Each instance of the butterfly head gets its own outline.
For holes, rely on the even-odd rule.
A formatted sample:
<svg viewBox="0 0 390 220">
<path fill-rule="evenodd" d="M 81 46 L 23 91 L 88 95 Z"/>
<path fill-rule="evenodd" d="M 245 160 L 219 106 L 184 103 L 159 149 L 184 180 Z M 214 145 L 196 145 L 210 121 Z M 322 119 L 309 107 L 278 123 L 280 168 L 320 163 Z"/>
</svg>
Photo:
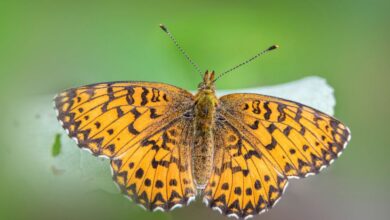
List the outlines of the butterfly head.
<svg viewBox="0 0 390 220">
<path fill-rule="evenodd" d="M 202 82 L 198 85 L 198 89 L 201 90 L 208 90 L 213 91 L 215 90 L 214 81 L 215 77 L 215 73 L 216 72 L 212 71 L 211 72 L 207 70 L 204 74 L 203 77 L 203 82 Z"/>
</svg>

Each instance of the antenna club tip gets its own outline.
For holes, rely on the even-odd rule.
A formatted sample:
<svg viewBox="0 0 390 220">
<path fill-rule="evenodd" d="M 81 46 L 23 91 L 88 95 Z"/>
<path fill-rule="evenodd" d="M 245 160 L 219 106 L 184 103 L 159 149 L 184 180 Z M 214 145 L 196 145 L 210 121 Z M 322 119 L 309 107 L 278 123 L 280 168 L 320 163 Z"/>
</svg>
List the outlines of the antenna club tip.
<svg viewBox="0 0 390 220">
<path fill-rule="evenodd" d="M 168 32 L 168 30 L 164 24 L 160 24 L 159 26 L 164 32 Z"/>
<path fill-rule="evenodd" d="M 269 51 L 279 48 L 279 45 L 275 45 L 277 44 L 273 45 L 272 46 L 268 48 L 268 52 Z"/>
</svg>

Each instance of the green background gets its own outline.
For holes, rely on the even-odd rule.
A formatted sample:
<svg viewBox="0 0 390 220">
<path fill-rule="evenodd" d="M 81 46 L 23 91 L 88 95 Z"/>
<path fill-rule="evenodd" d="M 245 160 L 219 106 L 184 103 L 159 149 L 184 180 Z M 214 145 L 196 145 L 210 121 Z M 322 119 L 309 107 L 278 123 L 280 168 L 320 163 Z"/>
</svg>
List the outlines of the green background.
<svg viewBox="0 0 390 220">
<path fill-rule="evenodd" d="M 0 218 L 9 219 L 19 218 L 98 219 L 205 219 L 225 219 L 221 215 L 206 208 L 198 201 L 189 207 L 176 210 L 171 213 L 147 213 L 118 195 L 96 192 L 82 198 L 56 197 L 56 181 L 45 181 L 33 162 L 24 160 L 30 155 L 22 155 L 34 139 L 49 138 L 52 143 L 55 137 L 26 136 L 24 126 L 29 126 L 17 113 L 19 108 L 29 110 L 31 101 L 40 96 L 51 95 L 63 89 L 96 82 L 122 80 L 135 80 L 164 82 L 191 90 L 195 89 L 200 77 L 177 51 L 167 37 L 157 26 L 161 23 L 166 24 L 189 54 L 202 68 L 221 72 L 275 43 L 279 44 L 281 48 L 221 79 L 217 84 L 218 89 L 232 89 L 277 84 L 296 80 L 305 76 L 316 75 L 323 77 L 334 87 L 337 102 L 336 117 L 342 119 L 352 130 L 352 140 L 343 156 L 325 173 L 305 180 L 293 181 L 280 203 L 269 212 L 256 218 L 265 219 L 388 219 L 390 214 L 389 171 L 389 113 L 390 22 L 390 2 L 386 0 L 277 1 L 48 1 L 0 1 L 0 99 L 1 103 L 0 178 Z M 77 187 L 88 187 L 75 185 L 72 190 L 78 191 Z M 48 153 L 51 154 L 51 146 L 47 145 Z M 16 148 L 20 154 L 12 153 Z M 46 183 L 43 187 L 36 183 Z"/>
</svg>

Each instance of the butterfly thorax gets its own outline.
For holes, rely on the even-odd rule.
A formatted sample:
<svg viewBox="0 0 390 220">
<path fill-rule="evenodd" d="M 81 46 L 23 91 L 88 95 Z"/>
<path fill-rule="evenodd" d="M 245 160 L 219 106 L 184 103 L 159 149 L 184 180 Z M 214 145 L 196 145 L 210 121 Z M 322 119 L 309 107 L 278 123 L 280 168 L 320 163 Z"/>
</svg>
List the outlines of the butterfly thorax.
<svg viewBox="0 0 390 220">
<path fill-rule="evenodd" d="M 192 159 L 193 175 L 198 188 L 203 189 L 211 175 L 213 162 L 214 142 L 213 129 L 216 109 L 218 105 L 218 100 L 215 94 L 213 82 L 214 76 L 214 72 L 206 72 L 203 81 L 199 86 L 199 90 L 195 97 L 195 102 L 194 111 L 195 115 L 194 126 L 194 144 L 192 150 Z"/>
</svg>

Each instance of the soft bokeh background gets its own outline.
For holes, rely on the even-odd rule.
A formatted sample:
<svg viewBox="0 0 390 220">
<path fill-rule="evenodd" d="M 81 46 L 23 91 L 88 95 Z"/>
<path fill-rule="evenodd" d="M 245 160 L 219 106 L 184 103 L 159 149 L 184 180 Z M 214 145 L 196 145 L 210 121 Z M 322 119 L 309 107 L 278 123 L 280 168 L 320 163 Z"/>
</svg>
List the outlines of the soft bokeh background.
<svg viewBox="0 0 390 220">
<path fill-rule="evenodd" d="M 42 96 L 51 95 L 65 88 L 103 81 L 128 80 L 160 81 L 194 90 L 199 80 L 198 76 L 158 27 L 158 23 L 166 23 L 190 55 L 204 69 L 224 70 L 274 43 L 278 43 L 281 48 L 221 79 L 217 84 L 218 88 L 231 89 L 269 85 L 287 82 L 311 75 L 316 75 L 326 78 L 335 89 L 336 101 L 336 116 L 344 121 L 352 129 L 352 141 L 343 156 L 330 168 L 320 175 L 303 180 L 292 181 L 285 196 L 275 208 L 256 219 L 389 219 L 390 214 L 389 169 L 389 146 L 388 142 L 390 103 L 389 74 L 390 62 L 390 2 L 386 0 L 274 1 L 53 1 L 9 1 L 0 1 L 0 129 L 0 219 L 29 218 L 86 219 L 225 219 L 221 215 L 206 208 L 199 202 L 170 213 L 147 213 L 117 194 L 95 191 L 87 195 L 74 197 L 75 192 L 82 191 L 89 186 L 73 184 L 67 192 L 57 192 L 57 182 L 41 175 L 34 162 L 26 159 L 30 155 L 16 154 L 14 150 L 31 152 L 29 141 L 33 142 L 43 137 L 27 137 L 24 131 L 26 127 L 40 131 L 16 112 L 21 108 L 28 111 L 32 100 Z M 54 142 L 54 137 L 49 137 L 49 143 Z M 49 155 L 52 145 L 47 145 Z M 34 119 L 39 120 L 41 116 L 37 114 Z"/>
</svg>

